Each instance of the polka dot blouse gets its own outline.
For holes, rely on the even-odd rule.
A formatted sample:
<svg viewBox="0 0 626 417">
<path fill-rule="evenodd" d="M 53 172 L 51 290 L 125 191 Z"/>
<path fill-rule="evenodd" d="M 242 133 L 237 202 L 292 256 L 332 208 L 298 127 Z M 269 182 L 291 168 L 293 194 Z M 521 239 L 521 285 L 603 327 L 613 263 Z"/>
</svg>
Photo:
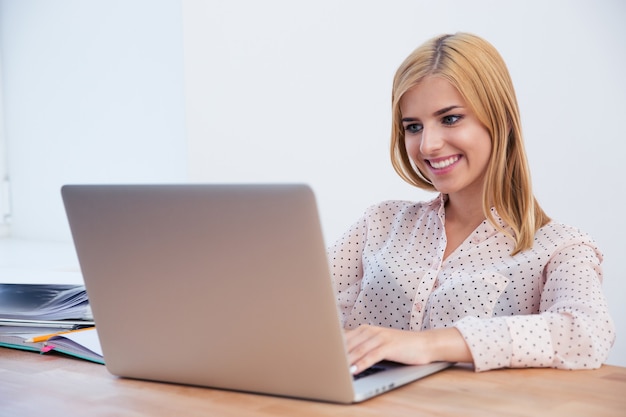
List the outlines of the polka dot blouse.
<svg viewBox="0 0 626 417">
<path fill-rule="evenodd" d="M 615 338 L 613 325 L 601 287 L 601 253 L 591 238 L 574 228 L 553 222 L 538 230 L 532 248 L 511 257 L 514 241 L 485 220 L 446 260 L 442 260 L 446 244 L 444 199 L 442 195 L 429 202 L 388 201 L 371 207 L 328 251 L 334 283 L 344 327 L 351 328 L 366 324 L 416 331 L 454 326 L 461 332 L 471 350 L 476 371 L 507 367 L 550 367 L 575 369 L 599 367 L 606 358 Z M 494 211 L 495 218 L 502 222 Z"/>
</svg>

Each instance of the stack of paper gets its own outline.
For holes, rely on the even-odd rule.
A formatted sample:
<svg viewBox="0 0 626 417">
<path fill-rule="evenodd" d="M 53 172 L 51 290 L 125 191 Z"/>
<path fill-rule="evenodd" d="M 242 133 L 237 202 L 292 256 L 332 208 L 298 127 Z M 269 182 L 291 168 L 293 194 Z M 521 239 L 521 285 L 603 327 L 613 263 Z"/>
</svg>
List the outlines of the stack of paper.
<svg viewBox="0 0 626 417">
<path fill-rule="evenodd" d="M 95 362 L 104 363 L 85 288 L 83 285 L 26 284 L 0 284 L 0 346 L 35 351 L 43 353 L 53 350 Z M 87 328 L 91 330 L 81 330 Z"/>
<path fill-rule="evenodd" d="M 93 320 L 85 288 L 83 285 L 24 284 L 0 284 L 0 319 L 15 320 L 42 320 L 46 321 L 59 320 Z"/>
</svg>

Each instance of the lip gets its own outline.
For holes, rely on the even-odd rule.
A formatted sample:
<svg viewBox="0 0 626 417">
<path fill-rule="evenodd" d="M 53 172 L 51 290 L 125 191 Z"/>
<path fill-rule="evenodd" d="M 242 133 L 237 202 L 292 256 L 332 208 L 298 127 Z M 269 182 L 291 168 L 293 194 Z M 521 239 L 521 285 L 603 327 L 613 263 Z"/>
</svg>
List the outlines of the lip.
<svg viewBox="0 0 626 417">
<path fill-rule="evenodd" d="M 462 156 L 457 154 L 458 155 L 453 155 L 439 158 L 427 159 L 425 161 L 430 171 L 436 175 L 443 175 L 449 173 L 459 162 L 462 158 Z"/>
</svg>

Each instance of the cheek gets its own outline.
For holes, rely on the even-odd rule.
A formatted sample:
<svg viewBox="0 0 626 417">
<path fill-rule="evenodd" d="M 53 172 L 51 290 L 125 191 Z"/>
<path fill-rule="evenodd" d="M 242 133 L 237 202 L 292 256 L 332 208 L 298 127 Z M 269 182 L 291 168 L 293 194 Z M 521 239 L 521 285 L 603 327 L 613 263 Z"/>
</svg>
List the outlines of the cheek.
<svg viewBox="0 0 626 417">
<path fill-rule="evenodd" d="M 483 131 L 478 140 L 480 153 L 483 157 L 483 165 L 487 165 L 491 157 L 492 145 L 491 137 L 487 131 Z"/>
<path fill-rule="evenodd" d="M 416 139 L 412 139 L 406 140 L 405 138 L 405 147 L 407 154 L 414 165 L 416 167 L 423 173 L 427 171 L 420 153 L 420 141 Z"/>
<path fill-rule="evenodd" d="M 405 148 L 407 153 L 411 159 L 415 161 L 421 159 L 420 157 L 419 159 L 420 145 L 419 140 L 415 139 L 417 138 L 410 137 L 406 138 L 405 136 Z"/>
</svg>

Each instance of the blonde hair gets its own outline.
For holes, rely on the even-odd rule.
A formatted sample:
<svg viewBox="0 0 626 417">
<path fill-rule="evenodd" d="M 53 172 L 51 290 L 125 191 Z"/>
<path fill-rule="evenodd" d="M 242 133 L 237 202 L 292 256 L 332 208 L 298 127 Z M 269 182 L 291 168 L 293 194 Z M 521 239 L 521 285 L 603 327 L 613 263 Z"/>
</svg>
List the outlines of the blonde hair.
<svg viewBox="0 0 626 417">
<path fill-rule="evenodd" d="M 411 162 L 406 150 L 400 103 L 402 96 L 410 89 L 421 82 L 426 76 L 435 75 L 442 77 L 455 86 L 479 120 L 487 129 L 491 137 L 492 147 L 483 190 L 483 211 L 487 219 L 496 227 L 506 233 L 511 234 L 496 222 L 490 208 L 494 207 L 500 217 L 512 230 L 512 236 L 516 244 L 512 255 L 531 247 L 537 230 L 550 221 L 533 195 L 529 168 L 523 142 L 519 111 L 514 89 L 508 70 L 501 56 L 491 44 L 479 37 L 468 33 L 458 33 L 433 38 L 412 52 L 399 67 L 393 81 L 392 104 L 391 160 L 394 168 L 401 178 L 419 188 L 436 191 L 425 174 Z"/>
</svg>

